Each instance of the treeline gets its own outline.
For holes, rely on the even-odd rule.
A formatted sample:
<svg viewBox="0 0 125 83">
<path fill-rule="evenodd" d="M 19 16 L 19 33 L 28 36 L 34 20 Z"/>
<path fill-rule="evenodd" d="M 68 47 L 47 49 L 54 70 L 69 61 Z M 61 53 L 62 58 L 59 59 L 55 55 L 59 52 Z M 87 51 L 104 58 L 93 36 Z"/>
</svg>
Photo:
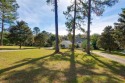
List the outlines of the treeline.
<svg viewBox="0 0 125 83">
<path fill-rule="evenodd" d="M 105 7 L 110 7 L 116 4 L 119 0 L 88 0 L 84 1 L 80 0 L 74 0 L 71 5 L 68 6 L 66 11 L 64 11 L 64 14 L 67 20 L 66 22 L 66 26 L 69 32 L 69 35 L 71 35 L 70 39 L 72 40 L 72 53 L 74 53 L 75 43 L 75 34 L 76 36 L 75 29 L 77 28 L 82 30 L 83 31 L 85 30 L 82 27 L 85 22 L 85 21 L 87 17 L 87 26 L 88 24 L 87 31 L 87 54 L 90 54 L 90 31 L 91 17 L 91 13 L 93 13 L 97 15 L 98 16 L 102 15 L 105 9 Z M 11 26 L 10 30 L 8 31 L 10 32 L 9 35 L 11 35 L 11 38 L 9 37 L 12 41 L 16 42 L 15 44 L 19 43 L 21 48 L 22 44 L 23 42 L 24 44 L 24 40 L 28 42 L 30 42 L 32 37 L 30 36 L 28 36 L 32 34 L 32 32 L 24 21 L 18 22 L 17 22 L 15 26 L 14 21 L 17 19 L 17 12 L 16 12 L 19 7 L 16 1 L 17 0 L 0 0 L 0 15 L 1 33 L 1 40 L 0 45 L 3 45 L 3 38 L 5 38 L 6 39 L 3 34 L 4 32 L 4 25 L 6 24 L 10 24 Z M 55 18 L 55 49 L 55 53 L 59 53 L 59 43 L 58 26 L 58 1 L 56 0 L 46 0 L 47 2 L 48 3 L 53 5 L 54 6 Z M 37 37 L 34 37 L 34 41 L 36 41 L 38 45 L 38 43 L 40 43 L 39 46 L 43 46 L 43 42 L 44 43 L 46 42 L 42 40 L 47 40 L 46 36 L 44 39 L 44 34 L 46 34 L 40 33 L 35 36 Z M 20 24 L 26 27 L 19 29 Z M 15 37 L 18 37 L 20 38 L 16 38 Z M 27 33 L 25 32 L 26 30 L 27 32 Z M 18 35 L 15 34 L 19 33 L 18 34 Z M 14 23 L 14 26 L 11 25 L 13 25 Z M 13 31 L 15 30 L 16 32 Z M 14 38 L 15 38 L 16 39 L 12 39 Z M 29 39 L 30 41 L 27 40 Z"/>
<path fill-rule="evenodd" d="M 44 31 L 40 32 L 40 29 L 38 27 L 34 27 L 33 32 L 25 21 L 17 21 L 15 25 L 11 26 L 8 30 L 4 31 L 3 35 L 4 34 L 3 44 L 6 45 L 19 45 L 21 49 L 22 44 L 23 45 L 28 46 L 38 46 L 39 48 L 42 47 L 49 47 L 53 46 L 55 39 L 55 35 L 51 33 Z"/>
<path fill-rule="evenodd" d="M 103 32 L 100 36 L 96 34 L 93 35 L 93 37 L 91 36 L 92 39 L 91 40 L 93 45 L 97 48 L 103 48 L 105 50 L 110 52 L 114 50 L 118 50 L 125 49 L 125 7 L 124 9 L 123 7 L 122 12 L 123 13 L 119 14 L 119 18 L 117 23 L 114 23 L 114 28 L 111 26 L 106 26 L 104 30 L 103 31 Z M 94 39 L 94 43 L 93 41 Z"/>
</svg>

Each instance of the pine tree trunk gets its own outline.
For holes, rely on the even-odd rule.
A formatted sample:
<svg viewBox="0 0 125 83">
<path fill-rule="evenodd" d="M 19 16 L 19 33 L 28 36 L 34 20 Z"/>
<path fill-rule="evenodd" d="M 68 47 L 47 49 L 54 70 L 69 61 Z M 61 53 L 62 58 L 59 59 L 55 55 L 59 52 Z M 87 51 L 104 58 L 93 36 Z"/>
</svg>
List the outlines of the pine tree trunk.
<svg viewBox="0 0 125 83">
<path fill-rule="evenodd" d="M 4 24 L 4 19 L 2 15 L 2 25 L 1 29 L 2 27 L 1 32 L 1 38 L 0 45 L 3 46 L 3 36 Z"/>
<path fill-rule="evenodd" d="M 88 15 L 88 25 L 87 38 L 87 54 L 90 54 L 90 29 L 91 17 L 91 0 L 89 0 L 89 4 Z"/>
<path fill-rule="evenodd" d="M 57 0 L 55 0 L 55 25 L 56 37 L 56 46 L 55 53 L 58 53 L 59 51 L 59 44 L 58 31 L 58 11 Z"/>
<path fill-rule="evenodd" d="M 22 45 L 20 42 L 20 50 Z"/>
<path fill-rule="evenodd" d="M 75 42 L 75 29 L 76 17 L 76 0 L 75 0 L 75 4 L 74 13 L 74 17 L 73 28 L 73 32 L 72 45 L 72 53 L 74 54 Z"/>
</svg>

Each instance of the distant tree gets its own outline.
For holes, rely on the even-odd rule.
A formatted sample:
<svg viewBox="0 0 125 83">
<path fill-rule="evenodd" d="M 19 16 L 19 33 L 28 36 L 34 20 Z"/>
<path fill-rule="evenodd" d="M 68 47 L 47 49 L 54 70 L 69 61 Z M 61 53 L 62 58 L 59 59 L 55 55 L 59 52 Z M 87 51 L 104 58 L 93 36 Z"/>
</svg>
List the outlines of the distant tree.
<svg viewBox="0 0 125 83">
<path fill-rule="evenodd" d="M 98 49 L 97 42 L 100 36 L 99 34 L 93 34 L 92 36 L 91 34 L 90 40 L 91 38 L 91 43 L 94 49 Z"/>
<path fill-rule="evenodd" d="M 36 35 L 40 33 L 40 31 L 39 27 L 34 27 L 33 30 L 34 34 Z"/>
<path fill-rule="evenodd" d="M 105 27 L 104 31 L 101 35 L 98 41 L 98 46 L 104 49 L 109 51 L 110 53 L 113 49 L 114 50 L 118 48 L 118 46 L 116 42 L 114 36 L 113 38 L 114 29 L 113 31 L 112 26 L 108 26 L 106 27 Z"/>
<path fill-rule="evenodd" d="M 122 11 L 122 13 L 118 15 L 121 17 L 118 19 L 118 23 L 115 23 L 115 29 L 114 36 L 117 41 L 119 45 L 122 49 L 125 49 L 125 8 L 123 8 Z"/>
<path fill-rule="evenodd" d="M 55 9 L 54 7 L 55 13 L 55 27 L 56 33 L 55 31 L 56 37 L 56 46 L 55 53 L 58 53 L 59 51 L 59 42 L 58 29 L 58 4 L 57 0 L 47 0 L 47 4 L 48 3 L 54 4 Z"/>
<path fill-rule="evenodd" d="M 70 33 L 69 32 L 67 36 L 69 41 L 72 41 L 72 34 Z"/>
<path fill-rule="evenodd" d="M 3 41 L 3 45 L 10 45 L 10 41 L 8 35 L 9 37 L 9 32 L 3 32 L 3 37 L 4 35 Z"/>
<path fill-rule="evenodd" d="M 30 37 L 26 40 L 24 45 L 27 46 L 33 46 L 34 44 L 34 36 L 32 35 L 30 36 L 28 36 Z"/>
<path fill-rule="evenodd" d="M 16 15 L 17 17 L 17 12 L 16 12 L 19 7 L 16 1 L 17 0 L 0 0 L 0 19 L 1 31 L 1 35 L 0 36 L 1 40 L 0 45 L 3 45 L 3 35 L 4 29 L 4 25 L 8 23 L 10 24 L 14 22 L 13 21 L 17 18 Z"/>
<path fill-rule="evenodd" d="M 46 36 L 44 33 L 40 33 L 35 37 L 34 41 L 35 39 L 35 43 L 37 43 L 37 45 L 39 48 L 39 49 L 45 45 L 46 41 L 47 41 Z"/>
<path fill-rule="evenodd" d="M 87 40 L 84 40 L 82 43 L 82 50 L 86 52 L 87 50 Z M 94 45 L 90 44 L 90 50 L 93 50 L 93 46 Z"/>
<path fill-rule="evenodd" d="M 87 44 L 87 40 L 86 40 L 82 42 L 82 48 L 85 52 L 86 50 Z"/>
<path fill-rule="evenodd" d="M 55 35 L 51 34 L 51 35 L 47 41 L 49 45 L 49 46 L 53 46 L 53 44 L 56 38 Z"/>
<path fill-rule="evenodd" d="M 26 22 L 22 21 L 17 21 L 16 25 L 12 26 L 11 26 L 9 31 L 10 33 L 9 37 L 11 41 L 12 42 L 18 44 L 19 44 L 21 50 L 22 43 L 23 45 L 30 37 L 31 39 L 32 33 L 32 32 L 30 28 L 28 26 Z"/>
</svg>

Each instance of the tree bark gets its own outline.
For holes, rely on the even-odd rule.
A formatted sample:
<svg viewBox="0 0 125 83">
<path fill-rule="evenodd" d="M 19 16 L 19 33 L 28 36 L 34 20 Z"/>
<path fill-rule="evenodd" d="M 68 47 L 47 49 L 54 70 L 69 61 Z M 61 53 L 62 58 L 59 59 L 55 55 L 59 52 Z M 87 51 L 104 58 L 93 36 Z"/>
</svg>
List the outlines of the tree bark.
<svg viewBox="0 0 125 83">
<path fill-rule="evenodd" d="M 90 54 L 90 29 L 91 17 L 91 0 L 89 0 L 89 4 L 88 15 L 88 25 L 87 38 L 87 54 Z"/>
<path fill-rule="evenodd" d="M 22 45 L 20 42 L 20 50 Z"/>
<path fill-rule="evenodd" d="M 72 53 L 74 54 L 75 42 L 75 29 L 76 17 L 76 0 L 75 0 L 75 4 L 74 11 L 74 19 L 73 26 L 73 30 L 72 43 Z"/>
<path fill-rule="evenodd" d="M 59 51 L 59 44 L 58 31 L 58 9 L 57 0 L 55 0 L 55 25 L 56 37 L 56 46 L 55 53 L 58 53 Z"/>
<path fill-rule="evenodd" d="M 1 38 L 0 45 L 3 46 L 3 37 L 4 25 L 4 17 L 2 15 L 2 21 L 1 34 Z"/>
</svg>

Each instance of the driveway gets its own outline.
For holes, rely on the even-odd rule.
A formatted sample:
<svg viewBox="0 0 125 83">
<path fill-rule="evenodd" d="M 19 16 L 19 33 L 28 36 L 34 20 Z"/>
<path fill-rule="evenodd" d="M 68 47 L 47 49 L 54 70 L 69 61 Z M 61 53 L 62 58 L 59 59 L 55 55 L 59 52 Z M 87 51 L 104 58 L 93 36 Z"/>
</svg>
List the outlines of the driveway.
<svg viewBox="0 0 125 83">
<path fill-rule="evenodd" d="M 110 54 L 105 53 L 97 51 L 95 51 L 91 52 L 98 55 L 109 59 L 120 63 L 125 65 L 125 58 L 119 57 L 118 55 Z"/>
</svg>

